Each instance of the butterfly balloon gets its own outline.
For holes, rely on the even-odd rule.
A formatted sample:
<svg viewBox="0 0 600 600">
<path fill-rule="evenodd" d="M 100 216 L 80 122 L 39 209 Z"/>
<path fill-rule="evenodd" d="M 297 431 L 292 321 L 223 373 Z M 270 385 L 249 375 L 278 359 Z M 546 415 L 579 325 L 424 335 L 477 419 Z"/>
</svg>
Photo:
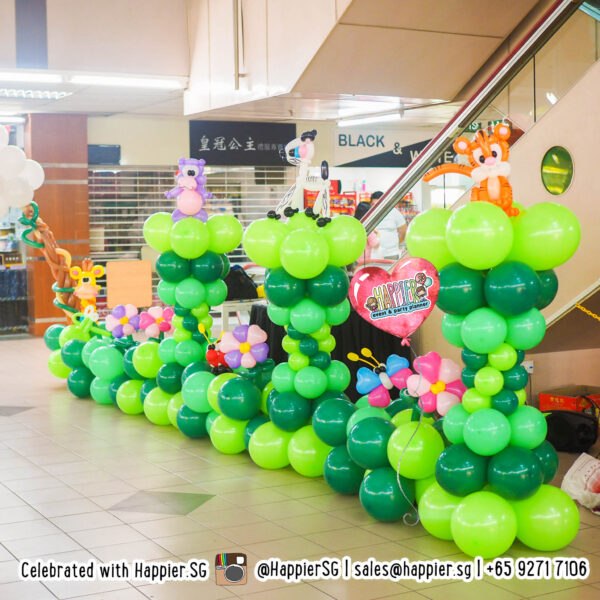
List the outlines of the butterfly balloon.
<svg viewBox="0 0 600 600">
<path fill-rule="evenodd" d="M 406 358 L 393 354 L 388 357 L 386 363 L 381 363 L 375 359 L 369 349 L 364 348 L 360 350 L 363 357 L 370 358 L 373 362 L 362 359 L 356 353 L 348 353 L 348 357 L 352 362 L 360 361 L 368 364 L 371 368 L 361 367 L 357 372 L 357 381 L 356 388 L 359 393 L 364 395 L 368 394 L 368 401 L 370 405 L 377 407 L 386 407 L 391 403 L 390 390 L 396 387 L 400 389 L 406 387 L 406 381 L 413 373 L 409 366 L 409 362 Z"/>
</svg>

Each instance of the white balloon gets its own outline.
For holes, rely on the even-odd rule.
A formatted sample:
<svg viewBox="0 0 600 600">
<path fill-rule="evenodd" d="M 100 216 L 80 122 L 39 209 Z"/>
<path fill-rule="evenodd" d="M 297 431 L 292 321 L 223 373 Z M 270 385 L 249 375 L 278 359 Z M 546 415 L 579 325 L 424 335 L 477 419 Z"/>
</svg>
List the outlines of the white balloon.
<svg viewBox="0 0 600 600">
<path fill-rule="evenodd" d="M 4 191 L 3 196 L 10 206 L 22 207 L 30 203 L 33 198 L 33 190 L 27 180 L 22 177 L 14 177 L 4 182 Z"/>
<path fill-rule="evenodd" d="M 34 190 L 38 189 L 43 184 L 45 176 L 44 170 L 40 164 L 34 160 L 30 159 L 26 159 L 24 168 L 20 175 L 26 179 Z"/>
<path fill-rule="evenodd" d="M 0 195 L 0 218 L 3 218 L 8 212 L 10 208 L 10 205 L 3 195 Z"/>
<path fill-rule="evenodd" d="M 0 148 L 3 148 L 7 146 L 9 141 L 9 133 L 6 127 L 4 126 L 0 126 Z"/>
<path fill-rule="evenodd" d="M 25 167 L 26 157 L 25 153 L 19 147 L 10 145 L 0 149 L 0 176 L 1 176 L 7 179 L 12 178 L 20 174 L 24 167 Z"/>
</svg>

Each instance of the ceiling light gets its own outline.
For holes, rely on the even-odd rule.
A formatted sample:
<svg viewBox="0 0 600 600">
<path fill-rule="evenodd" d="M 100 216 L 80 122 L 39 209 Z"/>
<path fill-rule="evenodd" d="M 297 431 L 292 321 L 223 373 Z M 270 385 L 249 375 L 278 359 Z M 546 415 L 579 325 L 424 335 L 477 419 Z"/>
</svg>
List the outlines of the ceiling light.
<svg viewBox="0 0 600 600">
<path fill-rule="evenodd" d="M 18 116 L 4 116 L 0 115 L 0 123 L 24 123 L 26 119 L 24 117 Z"/>
<path fill-rule="evenodd" d="M 181 89 L 185 86 L 180 79 L 170 79 L 134 77 L 123 76 L 77 75 L 70 77 L 69 82 L 73 84 L 84 85 L 93 85 L 113 87 L 127 87 L 142 88 L 165 89 Z"/>
<path fill-rule="evenodd" d="M 346 127 L 376 123 L 398 121 L 402 119 L 403 111 L 399 110 L 394 112 L 382 114 L 352 118 L 341 119 L 336 122 L 339 127 Z"/>
<path fill-rule="evenodd" d="M 547 92 L 546 95 L 547 100 L 553 105 L 557 103 L 558 101 L 558 99 L 556 95 L 552 92 Z"/>
<path fill-rule="evenodd" d="M 0 88 L 0 98 L 14 98 L 28 100 L 57 100 L 72 95 L 72 92 L 60 92 L 49 90 L 37 90 L 10 88 Z"/>
<path fill-rule="evenodd" d="M 2 71 L 0 74 L 0 81 L 6 81 L 30 83 L 62 83 L 63 79 L 62 75 L 58 74 L 22 71 L 8 72 Z"/>
</svg>

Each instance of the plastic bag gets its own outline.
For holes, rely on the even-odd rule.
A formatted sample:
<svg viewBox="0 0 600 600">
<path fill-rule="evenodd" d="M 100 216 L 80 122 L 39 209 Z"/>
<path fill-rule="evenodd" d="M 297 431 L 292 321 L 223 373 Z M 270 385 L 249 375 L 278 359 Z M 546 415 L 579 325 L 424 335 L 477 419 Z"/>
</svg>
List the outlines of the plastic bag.
<svg viewBox="0 0 600 600">
<path fill-rule="evenodd" d="M 580 455 L 565 475 L 561 487 L 569 496 L 596 514 L 600 515 L 600 461 L 585 453 Z"/>
</svg>

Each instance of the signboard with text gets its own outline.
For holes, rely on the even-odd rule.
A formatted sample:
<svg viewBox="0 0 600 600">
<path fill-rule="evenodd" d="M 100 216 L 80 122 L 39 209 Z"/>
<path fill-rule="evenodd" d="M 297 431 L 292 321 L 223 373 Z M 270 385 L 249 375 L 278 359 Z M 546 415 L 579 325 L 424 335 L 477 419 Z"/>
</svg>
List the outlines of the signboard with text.
<svg viewBox="0 0 600 600">
<path fill-rule="evenodd" d="M 287 143 L 296 137 L 296 125 L 285 123 L 210 121 L 191 120 L 189 125 L 190 137 L 190 157 L 198 159 L 204 158 L 209 165 L 244 166 L 289 166 L 280 154 Z"/>
</svg>

